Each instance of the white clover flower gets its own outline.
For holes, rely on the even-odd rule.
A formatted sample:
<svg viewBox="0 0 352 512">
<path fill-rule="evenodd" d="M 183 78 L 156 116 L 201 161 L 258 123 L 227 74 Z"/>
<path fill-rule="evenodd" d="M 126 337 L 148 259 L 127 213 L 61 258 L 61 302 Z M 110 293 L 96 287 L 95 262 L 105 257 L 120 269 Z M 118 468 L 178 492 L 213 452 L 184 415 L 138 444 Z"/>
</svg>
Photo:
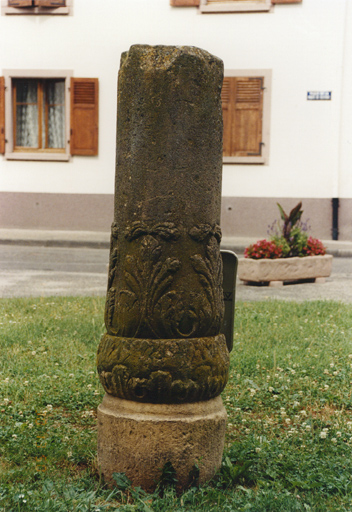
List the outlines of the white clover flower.
<svg viewBox="0 0 352 512">
<path fill-rule="evenodd" d="M 255 450 L 258 454 L 259 453 L 261 452 L 261 448 L 260 447 L 256 447 Z"/>
<path fill-rule="evenodd" d="M 17 435 L 15 433 L 14 435 L 13 433 L 12 438 L 17 439 Z"/>
<path fill-rule="evenodd" d="M 68 457 L 72 457 L 72 451 L 68 451 L 67 454 Z"/>
<path fill-rule="evenodd" d="M 330 363 L 330 367 L 333 368 L 334 367 L 334 363 L 332 363 L 334 362 Z"/>
<path fill-rule="evenodd" d="M 94 393 L 95 396 L 99 395 L 99 391 L 97 390 L 95 390 Z"/>
<path fill-rule="evenodd" d="M 306 431 L 309 431 L 307 432 L 311 431 L 311 425 L 306 425 L 305 427 Z"/>
<path fill-rule="evenodd" d="M 298 401 L 294 401 L 293 404 L 293 406 L 294 408 L 299 407 L 300 403 Z"/>
<path fill-rule="evenodd" d="M 305 410 L 301 410 L 300 412 L 299 410 L 299 414 L 301 414 L 303 416 L 307 416 L 307 412 Z"/>
<path fill-rule="evenodd" d="M 28 386 L 29 382 L 30 381 L 25 380 L 27 381 L 24 381 L 24 385 L 27 386 Z"/>
<path fill-rule="evenodd" d="M 279 453 L 278 456 L 281 460 L 283 458 L 283 454 L 281 453 Z"/>
<path fill-rule="evenodd" d="M 285 421 L 287 424 L 290 424 L 291 422 L 290 418 L 286 418 Z"/>
<path fill-rule="evenodd" d="M 52 411 L 53 407 L 52 405 L 48 404 L 46 407 L 47 411 Z"/>
<path fill-rule="evenodd" d="M 8 398 L 4 398 L 3 403 L 4 401 L 5 406 L 6 405 L 8 404 L 10 400 Z"/>
<path fill-rule="evenodd" d="M 270 386 L 269 386 L 268 390 L 270 391 L 268 392 L 273 392 L 274 390 L 274 388 Z"/>
<path fill-rule="evenodd" d="M 74 375 L 75 374 L 71 373 L 70 372 L 69 377 L 74 377 Z"/>
<path fill-rule="evenodd" d="M 324 369 L 324 373 L 323 371 L 324 374 L 329 374 L 329 370 L 328 369 Z"/>
<path fill-rule="evenodd" d="M 9 378 L 8 377 L 4 379 L 4 383 L 9 383 Z"/>
<path fill-rule="evenodd" d="M 34 356 L 36 355 L 36 351 L 35 350 L 30 353 Z"/>
<path fill-rule="evenodd" d="M 33 428 L 33 424 L 31 423 L 29 423 L 28 426 L 29 429 Z"/>
<path fill-rule="evenodd" d="M 349 429 L 351 429 L 352 427 L 352 421 L 347 421 L 346 424 Z"/>
<path fill-rule="evenodd" d="M 341 431 L 337 431 L 336 433 L 337 437 L 341 437 L 342 435 Z"/>
<path fill-rule="evenodd" d="M 89 389 L 91 389 L 92 388 L 92 384 L 88 384 L 87 387 Z"/>
<path fill-rule="evenodd" d="M 337 443 L 337 439 L 336 438 L 332 438 L 331 440 L 335 445 Z"/>
<path fill-rule="evenodd" d="M 248 429 L 245 429 L 245 433 L 248 434 L 250 433 L 250 429 L 246 428 Z"/>
<path fill-rule="evenodd" d="M 328 390 L 329 389 L 329 385 L 325 384 L 324 387 L 325 390 Z"/>
<path fill-rule="evenodd" d="M 324 430 L 320 432 L 319 437 L 322 439 L 326 439 L 326 438 L 328 434 L 325 430 Z"/>
<path fill-rule="evenodd" d="M 333 374 L 335 376 L 337 376 L 339 373 L 339 371 L 334 371 Z"/>
</svg>

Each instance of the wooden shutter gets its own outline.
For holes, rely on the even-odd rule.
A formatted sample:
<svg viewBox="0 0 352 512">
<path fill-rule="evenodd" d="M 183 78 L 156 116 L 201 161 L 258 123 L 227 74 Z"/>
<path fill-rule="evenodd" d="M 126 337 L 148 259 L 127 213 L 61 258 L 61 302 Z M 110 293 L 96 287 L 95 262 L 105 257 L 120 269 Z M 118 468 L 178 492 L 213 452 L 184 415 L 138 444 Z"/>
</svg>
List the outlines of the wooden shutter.
<svg viewBox="0 0 352 512">
<path fill-rule="evenodd" d="M 32 0 L 8 0 L 8 6 L 13 7 L 31 7 L 32 5 Z"/>
<path fill-rule="evenodd" d="M 224 125 L 223 134 L 223 156 L 231 156 L 231 145 L 232 147 L 231 139 L 232 135 L 231 126 L 231 122 L 232 112 L 234 105 L 231 92 L 232 90 L 232 84 L 234 79 L 226 77 L 224 77 L 221 95 L 222 104 L 223 120 L 223 127 Z"/>
<path fill-rule="evenodd" d="M 66 5 L 66 0 L 39 0 L 39 6 L 42 7 L 52 8 L 61 7 L 65 7 Z"/>
<path fill-rule="evenodd" d="M 5 152 L 5 82 L 4 77 L 0 77 L 0 154 L 4 154 Z"/>
<path fill-rule="evenodd" d="M 71 110 L 71 129 L 70 146 L 72 155 L 80 155 L 93 156 L 98 154 L 98 79 L 94 78 L 71 78 L 71 102 L 70 106 Z"/>
<path fill-rule="evenodd" d="M 263 107 L 263 77 L 225 77 L 222 92 L 222 101 L 224 125 L 224 141 L 223 156 L 261 156 L 262 150 L 262 129 Z"/>
<path fill-rule="evenodd" d="M 200 3 L 200 0 L 170 0 L 170 4 L 171 6 L 180 7 L 191 7 L 195 6 L 198 7 Z"/>
</svg>

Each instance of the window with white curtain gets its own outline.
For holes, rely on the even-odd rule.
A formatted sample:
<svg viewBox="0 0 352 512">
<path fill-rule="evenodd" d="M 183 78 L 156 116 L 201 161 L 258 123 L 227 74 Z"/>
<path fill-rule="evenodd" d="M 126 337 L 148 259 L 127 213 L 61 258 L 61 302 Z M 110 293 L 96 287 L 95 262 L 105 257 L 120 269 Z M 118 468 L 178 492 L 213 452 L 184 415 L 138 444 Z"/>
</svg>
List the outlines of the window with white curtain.
<svg viewBox="0 0 352 512">
<path fill-rule="evenodd" d="M 14 103 L 13 110 L 14 151 L 51 151 L 49 150 L 61 151 L 65 150 L 65 79 L 49 79 L 19 78 L 13 80 L 13 99 Z"/>
</svg>

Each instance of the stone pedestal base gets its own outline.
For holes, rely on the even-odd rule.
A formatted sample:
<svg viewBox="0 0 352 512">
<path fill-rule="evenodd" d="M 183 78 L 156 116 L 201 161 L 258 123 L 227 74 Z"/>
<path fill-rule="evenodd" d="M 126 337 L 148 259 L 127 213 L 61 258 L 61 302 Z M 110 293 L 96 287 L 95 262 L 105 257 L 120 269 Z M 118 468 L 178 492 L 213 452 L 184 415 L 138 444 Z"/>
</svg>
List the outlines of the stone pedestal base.
<svg viewBox="0 0 352 512">
<path fill-rule="evenodd" d="M 125 473 L 134 486 L 139 486 L 149 492 L 154 490 L 161 476 L 162 469 L 167 462 L 171 463 L 176 472 L 179 490 L 186 488 L 191 482 L 195 463 L 199 469 L 199 485 L 212 478 L 221 464 L 224 442 L 227 415 L 220 396 L 208 401 L 186 404 L 146 404 L 120 399 L 107 394 L 98 408 L 98 464 L 106 481 L 113 484 L 112 473 Z"/>
</svg>

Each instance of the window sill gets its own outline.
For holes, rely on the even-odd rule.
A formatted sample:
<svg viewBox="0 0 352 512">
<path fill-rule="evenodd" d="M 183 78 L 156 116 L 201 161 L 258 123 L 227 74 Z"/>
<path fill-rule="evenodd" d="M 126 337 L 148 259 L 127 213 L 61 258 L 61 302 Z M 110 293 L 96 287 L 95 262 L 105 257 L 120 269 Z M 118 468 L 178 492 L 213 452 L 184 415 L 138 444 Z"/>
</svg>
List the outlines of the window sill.
<svg viewBox="0 0 352 512">
<path fill-rule="evenodd" d="M 71 157 L 68 153 L 49 153 L 41 152 L 43 153 L 19 152 L 10 152 L 5 154 L 5 159 L 10 160 L 16 160 L 39 161 L 69 161 Z"/>
<path fill-rule="evenodd" d="M 268 163 L 266 158 L 264 156 L 258 157 L 254 156 L 252 157 L 226 156 L 228 157 L 223 157 L 223 164 L 259 164 L 263 165 Z"/>
<path fill-rule="evenodd" d="M 242 2 L 238 0 L 233 1 L 213 2 L 209 3 L 208 0 L 201 0 L 200 3 L 199 9 L 201 13 L 215 13 L 238 12 L 268 12 L 272 10 L 271 0 L 267 0 L 258 2 L 254 1 L 246 1 L 248 0 Z"/>
</svg>

